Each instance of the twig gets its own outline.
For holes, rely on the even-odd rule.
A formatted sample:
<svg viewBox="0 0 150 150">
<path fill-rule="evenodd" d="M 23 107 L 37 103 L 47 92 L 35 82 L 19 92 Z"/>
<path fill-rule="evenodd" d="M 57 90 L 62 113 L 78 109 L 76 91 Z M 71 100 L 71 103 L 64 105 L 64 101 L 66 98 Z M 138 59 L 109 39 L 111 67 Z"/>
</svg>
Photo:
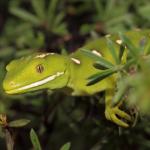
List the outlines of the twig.
<svg viewBox="0 0 150 150">
<path fill-rule="evenodd" d="M 5 138 L 6 142 L 7 150 L 13 150 L 14 148 L 14 140 L 12 135 L 9 129 L 7 128 L 5 128 Z"/>
</svg>

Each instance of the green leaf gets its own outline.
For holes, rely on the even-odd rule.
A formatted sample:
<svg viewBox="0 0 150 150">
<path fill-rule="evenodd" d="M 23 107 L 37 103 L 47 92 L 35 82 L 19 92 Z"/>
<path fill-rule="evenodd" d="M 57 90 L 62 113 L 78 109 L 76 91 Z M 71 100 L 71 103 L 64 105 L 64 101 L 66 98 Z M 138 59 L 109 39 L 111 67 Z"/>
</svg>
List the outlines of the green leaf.
<svg viewBox="0 0 150 150">
<path fill-rule="evenodd" d="M 57 26 L 61 24 L 65 16 L 65 14 L 66 13 L 62 12 L 58 14 L 57 15 L 55 18 L 54 23 L 53 21 L 53 26 Z"/>
<path fill-rule="evenodd" d="M 70 150 L 71 144 L 72 143 L 68 142 L 67 143 L 63 145 L 60 149 L 61 150 Z"/>
<path fill-rule="evenodd" d="M 139 51 L 139 49 L 135 47 L 133 43 L 132 43 L 130 39 L 128 39 L 128 37 L 121 33 L 119 33 L 119 35 L 122 41 L 123 41 L 123 45 L 124 43 L 128 48 L 130 52 L 132 55 L 132 56 L 136 57 L 138 55 Z"/>
<path fill-rule="evenodd" d="M 112 54 L 114 61 L 115 59 L 116 64 L 119 64 L 120 62 L 119 57 L 117 55 L 116 51 L 114 47 L 114 43 L 108 38 L 107 39 L 107 45 L 111 53 L 111 56 Z"/>
<path fill-rule="evenodd" d="M 87 86 L 89 86 L 101 81 L 102 80 L 107 77 L 111 75 L 117 71 L 116 69 L 108 69 L 102 72 L 98 73 L 97 73 L 93 75 L 88 78 L 89 82 L 88 80 Z"/>
<path fill-rule="evenodd" d="M 135 59 L 131 59 L 127 61 L 126 64 L 124 64 L 123 68 L 126 69 L 128 69 L 129 65 L 130 67 L 131 65 L 136 63 L 136 60 Z"/>
<path fill-rule="evenodd" d="M 94 2 L 95 7 L 97 14 L 98 17 L 101 18 L 104 16 L 102 15 L 104 11 L 104 7 L 102 5 L 101 1 L 97 0 L 92 1 Z"/>
<path fill-rule="evenodd" d="M 49 25 L 54 23 L 52 21 L 55 17 L 55 13 L 57 6 L 57 4 L 59 0 L 50 0 L 48 8 L 47 17 L 48 15 L 48 23 Z M 57 16 L 57 15 L 56 14 L 56 16 Z"/>
<path fill-rule="evenodd" d="M 35 131 L 33 130 L 35 129 L 31 129 L 30 133 L 30 137 L 34 150 L 42 150 L 38 137 Z"/>
<path fill-rule="evenodd" d="M 55 10 L 56 10 L 57 6 L 57 4 L 59 0 L 52 0 L 49 2 L 48 11 L 49 16 L 52 12 L 53 14 Z"/>
<path fill-rule="evenodd" d="M 7 129 L 5 129 L 5 134 L 6 142 L 7 150 L 14 150 L 14 140 L 12 136 L 10 131 Z"/>
<path fill-rule="evenodd" d="M 106 11 L 106 16 L 109 16 L 113 9 L 116 4 L 115 1 L 111 0 L 113 1 L 111 1 L 108 3 L 106 3 L 106 9 L 105 7 Z"/>
<path fill-rule="evenodd" d="M 112 106 L 114 106 L 118 104 L 122 99 L 123 95 L 124 95 L 126 90 L 127 90 L 127 86 L 126 82 L 120 81 L 118 84 L 118 90 L 115 95 L 112 101 Z"/>
<path fill-rule="evenodd" d="M 150 14 L 149 16 L 150 12 L 150 4 L 142 6 L 138 9 L 137 10 L 141 16 L 149 20 L 150 20 Z"/>
<path fill-rule="evenodd" d="M 11 8 L 10 11 L 12 14 L 26 21 L 30 21 L 28 22 L 32 23 L 36 25 L 39 25 L 40 24 L 40 20 L 34 15 L 22 9 L 18 8 Z"/>
<path fill-rule="evenodd" d="M 14 49 L 11 47 L 7 47 L 3 50 L 1 47 L 0 54 L 0 58 L 2 59 L 7 58 L 13 54 L 14 53 Z"/>
<path fill-rule="evenodd" d="M 35 12 L 40 19 L 44 20 L 46 18 L 45 7 L 45 1 L 43 0 L 31 0 L 32 6 L 33 7 Z"/>
<path fill-rule="evenodd" d="M 149 55 L 150 53 L 150 42 L 147 42 L 146 46 L 144 47 L 144 51 L 143 49 L 145 55 Z"/>
<path fill-rule="evenodd" d="M 94 60 L 98 62 L 96 63 L 102 64 L 100 65 L 106 68 L 111 68 L 115 66 L 113 64 L 102 57 L 99 56 L 93 53 L 89 50 L 83 49 L 80 50 L 83 52 L 88 56 L 94 59 L 96 59 Z"/>
<path fill-rule="evenodd" d="M 92 65 L 97 69 L 102 70 L 110 69 L 108 67 L 101 64 L 101 62 L 97 61 Z"/>
<path fill-rule="evenodd" d="M 125 46 L 121 45 L 119 51 L 119 60 L 121 63 L 121 60 L 125 50 Z"/>
<path fill-rule="evenodd" d="M 94 24 L 90 24 L 86 23 L 88 24 L 82 24 L 80 28 L 80 34 L 82 35 L 89 34 L 94 27 Z"/>
<path fill-rule="evenodd" d="M 16 127 L 17 128 L 18 127 L 22 127 L 27 125 L 27 124 L 31 121 L 27 119 L 20 119 L 13 121 L 9 122 L 9 125 L 8 123 L 9 127 Z"/>
<path fill-rule="evenodd" d="M 69 55 L 67 49 L 63 48 L 61 50 L 61 54 L 67 56 Z"/>
<path fill-rule="evenodd" d="M 68 32 L 66 27 L 66 23 L 62 23 L 58 26 L 56 26 L 53 28 L 52 29 L 53 32 L 59 35 L 66 35 Z"/>
</svg>

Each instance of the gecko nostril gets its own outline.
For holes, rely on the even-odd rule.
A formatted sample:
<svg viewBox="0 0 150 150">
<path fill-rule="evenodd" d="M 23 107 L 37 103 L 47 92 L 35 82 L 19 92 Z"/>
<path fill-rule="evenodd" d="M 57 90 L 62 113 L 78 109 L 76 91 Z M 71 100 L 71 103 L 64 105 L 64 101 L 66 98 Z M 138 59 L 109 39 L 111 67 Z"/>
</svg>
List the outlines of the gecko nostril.
<svg viewBox="0 0 150 150">
<path fill-rule="evenodd" d="M 16 82 L 12 81 L 8 84 L 11 86 L 15 86 L 15 83 Z"/>
</svg>

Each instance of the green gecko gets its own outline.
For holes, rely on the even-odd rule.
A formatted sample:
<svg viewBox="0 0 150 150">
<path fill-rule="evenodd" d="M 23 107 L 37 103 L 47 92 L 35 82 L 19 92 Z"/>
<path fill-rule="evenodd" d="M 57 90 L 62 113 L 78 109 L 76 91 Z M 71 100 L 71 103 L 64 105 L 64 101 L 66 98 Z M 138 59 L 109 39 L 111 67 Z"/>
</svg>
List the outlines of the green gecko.
<svg viewBox="0 0 150 150">
<path fill-rule="evenodd" d="M 86 96 L 95 94 L 102 91 L 105 91 L 105 115 L 107 119 L 115 123 L 120 126 L 125 127 L 129 127 L 127 121 L 131 121 L 130 115 L 123 111 L 119 107 L 120 105 L 113 107 L 110 105 L 114 95 L 117 77 L 117 73 L 111 76 L 106 78 L 99 82 L 91 86 L 87 86 L 87 78 L 92 75 L 96 73 L 103 71 L 99 70 L 93 67 L 94 60 L 84 54 L 81 50 L 82 48 L 91 50 L 94 53 L 100 57 L 103 57 L 113 63 L 115 63 L 109 51 L 107 44 L 106 37 L 109 38 L 115 43 L 115 48 L 118 55 L 119 53 L 120 46 L 122 42 L 118 35 L 108 35 L 105 37 L 96 39 L 87 43 L 76 51 L 67 56 L 54 53 L 36 53 L 29 56 L 22 57 L 22 58 L 11 61 L 6 67 L 7 73 L 3 82 L 4 91 L 8 94 L 17 94 L 29 92 L 37 90 L 48 89 L 54 91 L 57 89 L 61 89 L 73 96 Z M 139 45 L 142 41 L 143 37 L 149 38 L 149 31 L 132 31 L 125 34 L 130 38 L 134 44 Z"/>
</svg>

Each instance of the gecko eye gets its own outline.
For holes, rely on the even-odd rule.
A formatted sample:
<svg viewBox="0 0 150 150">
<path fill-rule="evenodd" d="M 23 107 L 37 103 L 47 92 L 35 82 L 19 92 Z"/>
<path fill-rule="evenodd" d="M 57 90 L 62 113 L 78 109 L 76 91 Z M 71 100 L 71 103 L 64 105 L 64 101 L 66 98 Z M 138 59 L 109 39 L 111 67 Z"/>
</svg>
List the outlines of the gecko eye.
<svg viewBox="0 0 150 150">
<path fill-rule="evenodd" d="M 44 70 L 44 68 L 42 64 L 40 64 L 36 66 L 36 70 L 38 73 L 42 73 Z"/>
</svg>

